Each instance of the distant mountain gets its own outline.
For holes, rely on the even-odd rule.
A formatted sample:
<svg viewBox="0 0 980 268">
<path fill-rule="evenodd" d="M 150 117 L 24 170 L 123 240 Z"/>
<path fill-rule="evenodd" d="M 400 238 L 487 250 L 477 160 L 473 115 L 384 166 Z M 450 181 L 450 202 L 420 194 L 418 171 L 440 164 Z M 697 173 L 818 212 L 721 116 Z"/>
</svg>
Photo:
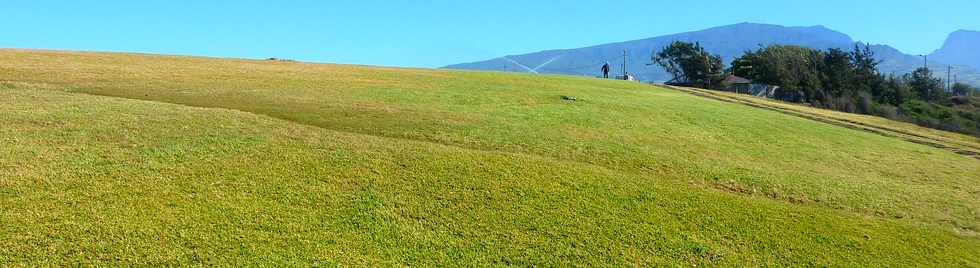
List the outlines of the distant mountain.
<svg viewBox="0 0 980 268">
<path fill-rule="evenodd" d="M 973 31 L 961 30 L 953 33 L 948 37 L 942 48 L 934 52 L 931 57 L 938 61 L 958 65 L 970 66 L 974 68 L 980 68 L 980 31 Z"/>
<path fill-rule="evenodd" d="M 871 48 L 874 52 L 877 59 L 881 61 L 879 65 L 879 69 L 886 74 L 891 74 L 900 75 L 910 73 L 924 65 L 924 59 L 920 56 L 916 56 L 905 54 L 897 49 L 887 45 L 871 45 Z M 930 67 L 936 69 L 934 71 L 938 72 L 939 65 L 943 65 L 943 71 L 945 71 L 945 64 L 940 64 L 932 60 L 929 61 Z"/>
<path fill-rule="evenodd" d="M 665 81 L 671 78 L 661 67 L 648 65 L 652 54 L 674 41 L 699 42 L 711 52 L 720 55 L 726 63 L 750 50 L 769 45 L 794 45 L 819 49 L 840 48 L 849 51 L 857 44 L 849 35 L 820 26 L 804 27 L 788 27 L 776 25 L 749 23 L 742 23 L 733 25 L 717 27 L 704 30 L 663 36 L 645 39 L 573 49 L 551 50 L 528 54 L 507 56 L 485 61 L 452 65 L 444 68 L 459 69 L 547 73 L 596 76 L 603 62 L 609 62 L 614 68 L 614 73 L 621 73 L 624 50 L 628 51 L 628 71 L 642 81 Z M 887 45 L 875 45 L 871 47 L 876 53 L 878 59 L 882 61 L 881 70 L 886 73 L 894 73 L 898 75 L 910 72 L 923 64 L 921 57 L 905 54 Z M 956 68 L 961 80 L 980 84 L 980 73 L 971 68 Z M 931 66 L 947 66 L 937 62 L 931 62 Z"/>
</svg>

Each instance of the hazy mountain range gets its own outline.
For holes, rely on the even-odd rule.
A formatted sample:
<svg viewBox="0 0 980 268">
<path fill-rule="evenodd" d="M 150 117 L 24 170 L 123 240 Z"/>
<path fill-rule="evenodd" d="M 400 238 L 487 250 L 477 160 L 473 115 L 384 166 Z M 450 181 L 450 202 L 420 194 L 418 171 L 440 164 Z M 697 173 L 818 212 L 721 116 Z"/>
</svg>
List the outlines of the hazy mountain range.
<svg viewBox="0 0 980 268">
<path fill-rule="evenodd" d="M 949 36 L 942 48 L 938 50 L 931 55 L 935 60 L 956 65 L 963 65 L 970 66 L 974 68 L 980 69 L 980 32 L 974 31 L 961 30 L 953 33 Z"/>
<path fill-rule="evenodd" d="M 674 41 L 699 42 L 711 52 L 721 55 L 726 64 L 746 51 L 773 44 L 795 45 L 819 49 L 840 48 L 849 51 L 857 44 L 861 44 L 845 34 L 822 26 L 802 27 L 788 27 L 776 25 L 749 23 L 742 23 L 703 30 L 637 40 L 572 49 L 550 50 L 527 54 L 506 56 L 479 62 L 452 65 L 444 68 L 459 69 L 549 73 L 596 76 L 603 62 L 609 62 L 613 67 L 615 75 L 621 73 L 624 50 L 628 53 L 626 59 L 629 72 L 644 81 L 664 81 L 671 78 L 661 67 L 648 65 L 651 61 L 651 54 Z M 929 65 L 945 80 L 947 66 L 951 65 L 959 81 L 980 86 L 980 31 L 958 31 L 951 34 L 945 45 L 930 56 Z M 909 72 L 925 64 L 921 56 L 909 55 L 887 45 L 871 45 L 880 61 L 881 72 L 899 75 Z"/>
</svg>

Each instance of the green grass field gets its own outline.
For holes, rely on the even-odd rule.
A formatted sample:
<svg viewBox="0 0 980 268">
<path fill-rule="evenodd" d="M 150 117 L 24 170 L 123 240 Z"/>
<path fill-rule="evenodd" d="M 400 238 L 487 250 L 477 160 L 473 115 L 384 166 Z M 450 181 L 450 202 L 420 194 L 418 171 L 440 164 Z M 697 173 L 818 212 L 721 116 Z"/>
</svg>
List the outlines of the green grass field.
<svg viewBox="0 0 980 268">
<path fill-rule="evenodd" d="M 573 77 L 371 67 L 148 55 L 17 50 L 0 50 L 0 227 L 0 265 L 285 265 L 454 266 L 458 265 L 585 266 L 717 265 L 722 266 L 980 266 L 980 160 L 895 138 L 647 85 Z M 969 137 L 929 131 L 933 135 L 973 142 Z M 579 101 L 562 101 L 562 95 L 575 96 Z"/>
</svg>

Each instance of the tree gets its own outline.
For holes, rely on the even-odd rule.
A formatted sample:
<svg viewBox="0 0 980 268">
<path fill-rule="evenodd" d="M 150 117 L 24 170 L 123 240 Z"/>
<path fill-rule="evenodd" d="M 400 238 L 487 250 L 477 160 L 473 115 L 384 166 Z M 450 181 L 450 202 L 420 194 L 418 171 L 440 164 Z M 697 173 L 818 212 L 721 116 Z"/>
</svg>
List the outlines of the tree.
<svg viewBox="0 0 980 268">
<path fill-rule="evenodd" d="M 977 88 L 967 84 L 961 83 L 955 83 L 952 88 L 952 93 L 958 96 L 971 96 L 975 95 L 980 94 L 980 89 L 977 89 Z"/>
<path fill-rule="evenodd" d="M 914 71 L 913 73 L 906 75 L 906 80 L 917 95 L 918 99 L 928 102 L 935 102 L 944 99 L 943 84 L 940 79 L 934 77 L 932 71 L 924 66 Z"/>
<path fill-rule="evenodd" d="M 776 93 L 776 97 L 784 101 L 800 102 L 808 100 L 812 102 L 824 98 L 821 72 L 824 59 L 824 53 L 813 49 L 796 46 L 787 46 L 775 45 L 748 52 L 733 61 L 731 71 L 735 74 L 762 83 L 780 86 Z"/>
<path fill-rule="evenodd" d="M 878 65 L 882 62 L 875 58 L 875 54 L 870 45 L 865 44 L 863 48 L 859 45 L 855 45 L 854 49 L 850 54 L 852 71 L 852 75 L 849 81 L 851 88 L 854 92 L 867 92 L 875 99 L 880 101 L 880 97 L 885 89 L 884 87 L 885 77 L 879 74 L 878 69 Z"/>
<path fill-rule="evenodd" d="M 854 82 L 856 74 L 854 66 L 852 63 L 852 55 L 845 52 L 839 49 L 834 48 L 823 54 L 823 61 L 820 67 L 821 77 L 823 81 L 822 85 L 824 91 L 834 97 L 840 97 L 845 95 L 845 92 L 850 92 L 854 87 Z"/>
<path fill-rule="evenodd" d="M 698 43 L 693 43 L 675 41 L 660 51 L 655 53 L 651 58 L 654 62 L 662 67 L 673 76 L 673 82 L 707 88 L 717 84 L 721 79 L 723 68 L 721 57 L 708 52 Z"/>
<path fill-rule="evenodd" d="M 875 96 L 880 102 L 894 106 L 898 106 L 912 99 L 912 90 L 905 81 L 904 79 L 892 75 L 882 80 L 884 80 L 881 86 L 881 93 Z"/>
<path fill-rule="evenodd" d="M 778 99 L 791 102 L 807 102 L 816 107 L 827 108 L 845 112 L 871 114 L 914 123 L 925 126 L 980 136 L 980 90 L 965 84 L 954 85 L 953 91 L 957 96 L 947 93 L 941 80 L 934 77 L 932 71 L 926 68 L 921 68 L 912 73 L 898 77 L 894 75 L 884 76 L 878 70 L 879 63 L 869 45 L 856 45 L 851 53 L 839 49 L 819 50 L 796 46 L 774 45 L 747 52 L 733 61 L 730 70 L 733 74 L 771 85 L 780 86 L 774 95 Z"/>
</svg>

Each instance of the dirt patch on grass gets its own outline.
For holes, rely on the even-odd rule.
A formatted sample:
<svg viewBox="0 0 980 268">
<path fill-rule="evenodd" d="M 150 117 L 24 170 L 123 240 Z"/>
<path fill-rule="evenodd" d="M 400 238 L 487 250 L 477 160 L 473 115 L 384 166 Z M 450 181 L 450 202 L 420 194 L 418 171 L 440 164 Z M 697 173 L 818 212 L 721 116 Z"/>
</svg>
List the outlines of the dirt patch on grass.
<svg viewBox="0 0 980 268">
<path fill-rule="evenodd" d="M 716 179 L 714 182 L 709 182 L 708 185 L 712 188 L 723 191 L 742 195 L 757 196 L 765 197 L 771 199 L 789 202 L 794 204 L 819 203 L 820 200 L 811 198 L 806 195 L 800 194 L 789 194 L 781 192 L 775 189 L 762 189 L 754 187 L 748 187 L 740 184 L 734 181 L 721 181 Z"/>
</svg>

